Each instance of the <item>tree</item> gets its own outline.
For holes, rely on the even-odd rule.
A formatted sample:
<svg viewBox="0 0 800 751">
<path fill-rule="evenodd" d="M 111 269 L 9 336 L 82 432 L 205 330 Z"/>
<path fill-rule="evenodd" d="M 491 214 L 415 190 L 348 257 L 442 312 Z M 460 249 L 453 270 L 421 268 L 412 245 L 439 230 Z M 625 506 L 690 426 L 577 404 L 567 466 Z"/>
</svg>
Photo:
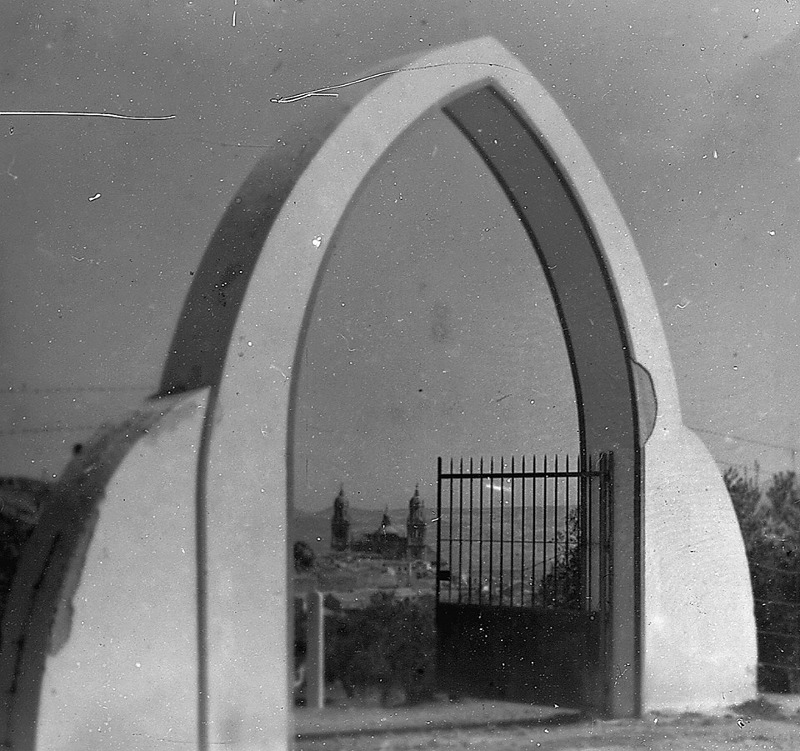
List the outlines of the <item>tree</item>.
<svg viewBox="0 0 800 751">
<path fill-rule="evenodd" d="M 4 611 L 6 602 L 16 571 L 18 559 L 25 543 L 33 531 L 34 526 L 0 514 L 0 616 Z"/>
<path fill-rule="evenodd" d="M 556 536 L 558 552 L 549 571 L 543 576 L 535 597 L 535 603 L 540 606 L 564 609 L 581 609 L 582 570 L 581 551 L 579 546 L 580 532 L 580 517 L 577 509 L 573 509 L 568 516 L 566 530 L 559 531 Z"/>
<path fill-rule="evenodd" d="M 434 669 L 436 641 L 432 598 L 397 601 L 391 593 L 378 592 L 373 597 L 365 610 L 329 614 L 326 620 L 326 677 L 328 681 L 340 680 L 348 696 L 373 688 L 380 688 L 382 704 L 388 703 L 392 690 L 403 689 L 407 703 L 415 703 L 430 698 L 435 690 Z"/>
<path fill-rule="evenodd" d="M 312 548 L 305 541 L 296 541 L 293 548 L 295 572 L 305 572 L 311 570 L 314 566 L 316 556 Z"/>
<path fill-rule="evenodd" d="M 748 560 L 753 591 L 759 650 L 759 683 L 762 690 L 798 692 L 800 688 L 800 505 L 800 489 L 794 472 L 781 472 L 774 475 L 764 497 L 755 478 L 745 471 L 729 468 L 723 475 L 738 518 Z"/>
<path fill-rule="evenodd" d="M 723 478 L 734 507 L 738 519 L 749 560 L 754 550 L 754 546 L 758 545 L 761 538 L 761 532 L 764 526 L 765 520 L 760 508 L 761 500 L 761 493 L 756 479 L 747 473 L 730 466 L 723 474 Z"/>
</svg>

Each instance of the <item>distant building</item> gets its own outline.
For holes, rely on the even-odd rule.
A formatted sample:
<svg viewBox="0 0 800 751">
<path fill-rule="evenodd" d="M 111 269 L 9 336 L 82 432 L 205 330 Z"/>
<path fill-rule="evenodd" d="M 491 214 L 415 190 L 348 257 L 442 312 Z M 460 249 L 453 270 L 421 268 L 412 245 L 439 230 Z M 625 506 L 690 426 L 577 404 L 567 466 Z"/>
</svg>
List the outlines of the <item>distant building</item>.
<svg viewBox="0 0 800 751">
<path fill-rule="evenodd" d="M 348 504 L 342 488 L 334 501 L 333 514 L 331 524 L 331 547 L 334 552 L 350 552 L 390 559 L 424 559 L 428 552 L 426 545 L 426 530 L 427 524 L 424 513 L 424 505 L 417 486 L 413 496 L 410 500 L 405 532 L 391 523 L 387 508 L 384 512 L 380 525 L 377 530 L 363 534 L 355 539 L 350 540 L 350 522 L 348 512 Z"/>
<path fill-rule="evenodd" d="M 383 515 L 380 527 L 373 532 L 365 534 L 351 543 L 350 548 L 351 552 L 375 555 L 382 558 L 397 559 L 405 558 L 407 553 L 407 537 L 401 533 L 401 529 L 393 525 L 386 509 Z"/>
<path fill-rule="evenodd" d="M 419 494 L 419 488 L 417 483 L 413 497 L 409 500 L 409 513 L 407 521 L 407 557 L 414 559 L 420 559 L 424 557 L 426 547 L 425 543 L 426 531 L 426 522 L 424 516 L 424 506 Z"/>
<path fill-rule="evenodd" d="M 334 502 L 333 516 L 331 523 L 331 547 L 333 551 L 340 552 L 347 550 L 350 543 L 350 530 L 349 505 L 342 486 Z"/>
</svg>

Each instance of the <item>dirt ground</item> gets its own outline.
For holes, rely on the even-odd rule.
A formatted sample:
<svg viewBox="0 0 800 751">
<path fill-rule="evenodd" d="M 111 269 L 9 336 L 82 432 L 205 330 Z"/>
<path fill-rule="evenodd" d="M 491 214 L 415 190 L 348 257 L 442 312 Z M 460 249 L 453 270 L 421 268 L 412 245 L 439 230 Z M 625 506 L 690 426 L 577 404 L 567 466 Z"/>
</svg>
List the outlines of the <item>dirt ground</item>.
<svg viewBox="0 0 800 751">
<path fill-rule="evenodd" d="M 498 727 L 461 728 L 301 739 L 295 745 L 296 751 L 392 751 L 433 750 L 459 751 L 469 749 L 515 751 L 538 749 L 549 751 L 569 751 L 580 749 L 601 749 L 608 751 L 748 751 L 756 749 L 774 751 L 795 751 L 800 748 L 800 714 L 796 710 L 786 711 L 764 701 L 741 707 L 721 716 L 686 714 L 678 716 L 654 715 L 638 720 L 596 721 L 583 720 L 560 725 L 513 725 Z"/>
</svg>

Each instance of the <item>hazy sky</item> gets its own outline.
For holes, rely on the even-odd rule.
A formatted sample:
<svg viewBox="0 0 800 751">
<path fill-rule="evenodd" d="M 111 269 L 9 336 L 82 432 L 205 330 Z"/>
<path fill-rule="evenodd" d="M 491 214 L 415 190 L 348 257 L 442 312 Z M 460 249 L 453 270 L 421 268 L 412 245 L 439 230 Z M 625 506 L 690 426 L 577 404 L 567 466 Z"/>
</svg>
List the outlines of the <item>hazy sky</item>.
<svg viewBox="0 0 800 751">
<path fill-rule="evenodd" d="M 443 115 L 437 115 L 410 133 L 370 178 L 342 225 L 320 288 L 300 366 L 296 438 L 297 504 L 328 507 L 342 482 L 353 504 L 401 506 L 417 485 L 430 504 L 435 497 L 436 458 L 504 457 L 558 452 L 576 457 L 579 444 L 575 397 L 567 353 L 553 301 L 534 250 L 505 195 L 468 142 Z"/>
<path fill-rule="evenodd" d="M 270 105 L 269 97 L 351 79 L 382 60 L 492 32 L 553 94 L 587 144 L 621 206 L 653 285 L 673 355 L 686 422 L 698 429 L 719 461 L 762 460 L 768 467 L 789 466 L 798 437 L 797 238 L 800 234 L 799 8 L 796 3 L 615 2 L 607 4 L 471 0 L 405 1 L 239 0 L 233 26 L 233 3 L 102 0 L 60 4 L 33 1 L 0 10 L 0 110 L 112 111 L 138 115 L 176 114 L 176 120 L 149 123 L 81 118 L 0 117 L 0 196 L 3 201 L 0 388 L 2 396 L 0 472 L 41 476 L 59 472 L 74 442 L 86 439 L 100 421 L 118 416 L 155 389 L 184 296 L 216 223 L 263 149 L 279 148 L 277 139 L 290 125 L 330 105 L 324 98 L 290 105 Z"/>
</svg>

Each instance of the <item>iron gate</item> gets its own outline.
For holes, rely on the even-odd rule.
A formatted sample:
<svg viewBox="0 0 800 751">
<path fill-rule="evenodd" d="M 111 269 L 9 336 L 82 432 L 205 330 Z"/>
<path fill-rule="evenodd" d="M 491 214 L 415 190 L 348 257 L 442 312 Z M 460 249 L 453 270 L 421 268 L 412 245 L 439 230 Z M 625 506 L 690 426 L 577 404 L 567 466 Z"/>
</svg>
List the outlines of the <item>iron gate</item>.
<svg viewBox="0 0 800 751">
<path fill-rule="evenodd" d="M 438 462 L 436 590 L 439 676 L 444 690 L 458 694 L 602 708 L 605 694 L 603 663 L 606 618 L 609 608 L 610 521 L 613 492 L 613 457 L 609 453 L 585 460 L 565 458 L 479 460 Z"/>
</svg>

